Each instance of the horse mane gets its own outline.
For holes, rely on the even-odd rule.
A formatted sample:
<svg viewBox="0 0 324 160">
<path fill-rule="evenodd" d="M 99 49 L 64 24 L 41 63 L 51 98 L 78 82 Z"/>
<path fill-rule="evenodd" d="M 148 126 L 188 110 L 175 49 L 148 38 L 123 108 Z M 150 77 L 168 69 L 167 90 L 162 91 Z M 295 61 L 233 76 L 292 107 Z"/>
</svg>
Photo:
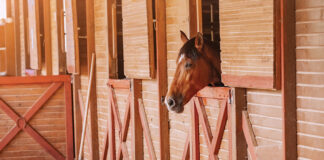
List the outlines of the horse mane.
<svg viewBox="0 0 324 160">
<path fill-rule="evenodd" d="M 195 38 L 196 37 L 192 38 L 185 43 L 180 50 L 179 54 L 178 55 L 177 61 L 178 61 L 180 56 L 183 54 L 188 58 L 190 58 L 194 60 L 201 56 L 195 46 Z M 217 54 L 220 54 L 220 47 L 219 42 L 213 42 L 209 40 L 204 37 L 204 45 L 205 45 L 209 47 L 216 51 Z"/>
</svg>

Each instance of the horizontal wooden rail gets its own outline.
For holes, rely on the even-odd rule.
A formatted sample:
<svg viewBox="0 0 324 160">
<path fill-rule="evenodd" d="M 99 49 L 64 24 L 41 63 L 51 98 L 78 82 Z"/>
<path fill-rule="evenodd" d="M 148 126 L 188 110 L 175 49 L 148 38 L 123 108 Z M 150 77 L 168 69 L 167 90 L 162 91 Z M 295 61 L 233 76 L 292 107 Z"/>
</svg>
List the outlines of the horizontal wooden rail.
<svg viewBox="0 0 324 160">
<path fill-rule="evenodd" d="M 63 82 L 67 82 L 71 81 L 71 79 L 70 75 L 60 75 L 58 76 L 39 76 L 21 77 L 0 77 L 0 84 L 12 85 L 15 84 L 27 84 L 44 83 L 48 83 Z"/>
<path fill-rule="evenodd" d="M 107 85 L 113 87 L 111 88 L 120 89 L 130 89 L 131 85 L 131 83 L 129 79 L 109 79 Z"/>
</svg>

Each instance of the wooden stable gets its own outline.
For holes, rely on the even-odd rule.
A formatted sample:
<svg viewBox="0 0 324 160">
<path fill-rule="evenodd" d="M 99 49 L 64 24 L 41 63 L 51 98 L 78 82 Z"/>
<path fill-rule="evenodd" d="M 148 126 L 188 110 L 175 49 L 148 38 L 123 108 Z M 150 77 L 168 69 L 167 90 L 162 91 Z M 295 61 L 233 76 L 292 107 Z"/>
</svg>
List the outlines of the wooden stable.
<svg viewBox="0 0 324 160">
<path fill-rule="evenodd" d="M 0 20 L 0 159 L 69 159 L 78 158 L 87 103 L 87 98 L 89 106 L 83 149 L 81 153 L 83 159 L 225 159 L 321 159 L 324 155 L 324 99 L 323 84 L 324 78 L 323 19 L 324 1 L 317 0 L 147 0 L 6 0 L 6 18 Z M 165 95 L 174 75 L 177 57 L 182 44 L 180 37 L 180 29 L 192 38 L 199 32 L 203 33 L 204 37 L 214 42 L 221 51 L 222 67 L 222 79 L 227 87 L 207 87 L 198 92 L 186 106 L 182 115 L 169 112 L 160 99 Z M 95 58 L 91 71 L 93 53 Z"/>
</svg>

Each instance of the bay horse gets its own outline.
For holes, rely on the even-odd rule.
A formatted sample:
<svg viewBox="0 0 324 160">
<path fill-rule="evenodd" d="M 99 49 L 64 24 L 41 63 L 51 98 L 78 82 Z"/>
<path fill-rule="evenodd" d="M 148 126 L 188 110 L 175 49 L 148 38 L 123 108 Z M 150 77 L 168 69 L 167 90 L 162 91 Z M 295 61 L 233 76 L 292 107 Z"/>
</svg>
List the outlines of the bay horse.
<svg viewBox="0 0 324 160">
<path fill-rule="evenodd" d="M 223 86 L 221 79 L 221 68 L 220 51 L 219 47 L 212 42 L 204 38 L 202 34 L 198 32 L 196 36 L 189 40 L 184 32 L 180 31 L 180 37 L 183 43 L 183 45 L 178 55 L 177 61 L 177 65 L 173 80 L 164 99 L 164 102 L 167 107 L 169 111 L 173 111 L 177 113 L 181 113 L 184 109 L 184 105 L 189 102 L 192 97 L 201 89 L 208 85 L 213 86 Z"/>
</svg>

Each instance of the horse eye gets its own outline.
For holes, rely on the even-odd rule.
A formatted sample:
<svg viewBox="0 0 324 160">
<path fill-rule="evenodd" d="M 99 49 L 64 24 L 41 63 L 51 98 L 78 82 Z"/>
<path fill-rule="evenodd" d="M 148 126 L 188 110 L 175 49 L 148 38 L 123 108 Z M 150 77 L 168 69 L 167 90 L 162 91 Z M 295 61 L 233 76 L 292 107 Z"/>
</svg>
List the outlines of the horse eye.
<svg viewBox="0 0 324 160">
<path fill-rule="evenodd" d="M 185 69 L 186 67 L 187 69 L 191 67 L 193 65 L 190 63 L 186 63 L 185 65 Z"/>
</svg>

